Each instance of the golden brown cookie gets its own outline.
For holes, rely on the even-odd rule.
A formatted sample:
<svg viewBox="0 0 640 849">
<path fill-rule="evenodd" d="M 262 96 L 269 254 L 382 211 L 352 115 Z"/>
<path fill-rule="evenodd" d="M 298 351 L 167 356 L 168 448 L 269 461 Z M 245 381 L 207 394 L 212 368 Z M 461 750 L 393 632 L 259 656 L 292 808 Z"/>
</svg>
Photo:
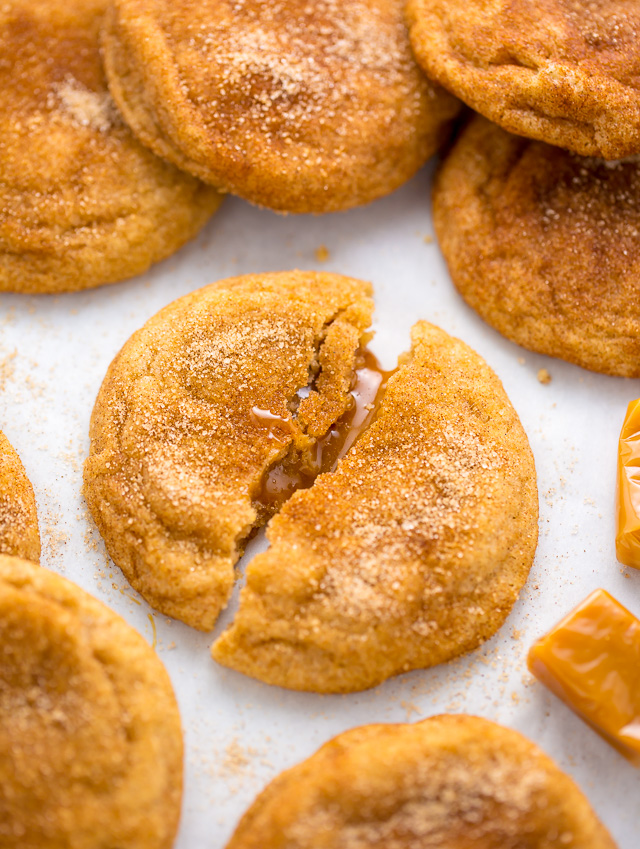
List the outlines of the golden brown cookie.
<svg viewBox="0 0 640 849">
<path fill-rule="evenodd" d="M 434 187 L 434 225 L 453 280 L 463 297 L 484 319 L 506 337 L 531 350 L 561 358 L 595 371 L 629 377 L 640 377 L 640 161 L 610 163 L 574 155 L 557 148 L 510 135 L 482 118 L 475 118 L 463 132 L 438 173 Z"/>
<path fill-rule="evenodd" d="M 406 849 L 560 849 L 616 849 L 614 842 L 575 783 L 536 746 L 516 732 L 475 716 L 440 715 L 413 725 L 365 725 L 337 736 L 304 762 L 281 774 L 260 794 L 241 821 L 226 849 Z"/>
<path fill-rule="evenodd" d="M 400 672 L 433 666 L 475 648 L 501 627 L 526 579 L 532 563 L 537 539 L 537 496 L 534 464 L 526 435 L 497 377 L 474 351 L 434 326 L 420 321 L 412 331 L 412 350 L 389 382 L 376 419 L 332 473 L 319 476 L 311 489 L 297 492 L 272 521 L 267 532 L 272 547 L 251 561 L 234 624 L 213 644 L 213 657 L 219 662 L 265 682 L 294 689 L 321 692 L 349 692 L 369 688 Z"/>
<path fill-rule="evenodd" d="M 0 554 L 15 555 L 36 562 L 40 560 L 40 541 L 34 492 L 19 457 L 2 432 L 0 430 Z"/>
<path fill-rule="evenodd" d="M 107 89 L 100 58 L 98 32 L 108 0 L 8 0 L 0 5 L 0 76 L 0 291 L 53 292 L 83 289 L 128 278 L 146 270 L 151 264 L 167 257 L 198 232 L 218 206 L 221 198 L 215 191 L 154 156 L 135 139 L 118 114 Z"/>
<path fill-rule="evenodd" d="M 263 503 L 261 489 L 265 477 L 276 465 L 312 465 L 317 441 L 347 409 L 356 352 L 371 316 L 370 285 L 338 275 L 304 272 L 253 275 L 226 280 L 183 297 L 161 311 L 128 341 L 111 365 L 96 402 L 91 425 L 91 454 L 85 465 L 85 495 L 109 552 L 133 586 L 157 609 L 202 630 L 210 630 L 229 597 L 234 583 L 234 566 L 252 532 L 269 518 L 278 503 Z M 312 389 L 304 400 L 297 394 L 311 383 Z"/>
<path fill-rule="evenodd" d="M 5 849 L 104 849 L 109 846 L 130 849 L 170 849 L 178 826 L 182 789 L 182 735 L 179 713 L 168 675 L 151 647 L 121 618 L 67 580 L 18 558 L 0 556 L 0 813 L 0 845 Z"/>
<path fill-rule="evenodd" d="M 468 0 L 408 0 L 407 11 L 411 40 L 417 59 L 427 73 L 474 109 L 511 132 L 563 147 L 583 155 L 615 159 L 640 152 L 640 52 L 637 45 L 640 28 L 640 2 L 633 0 Z"/>
<path fill-rule="evenodd" d="M 204 180 L 263 206 L 285 212 L 329 212 L 364 204 L 390 192 L 406 181 L 438 148 L 459 105 L 456 99 L 427 81 L 413 59 L 403 17 L 403 0 L 280 0 L 114 0 L 103 34 L 105 62 L 111 91 L 126 120 L 140 139 L 159 155 Z"/>
</svg>

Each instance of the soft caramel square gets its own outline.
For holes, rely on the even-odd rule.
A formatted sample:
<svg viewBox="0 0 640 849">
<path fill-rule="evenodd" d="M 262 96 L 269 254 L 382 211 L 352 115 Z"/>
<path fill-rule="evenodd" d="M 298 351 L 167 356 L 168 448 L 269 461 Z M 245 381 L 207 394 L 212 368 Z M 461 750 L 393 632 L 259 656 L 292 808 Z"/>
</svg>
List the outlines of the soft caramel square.
<svg viewBox="0 0 640 849">
<path fill-rule="evenodd" d="M 640 767 L 640 621 L 603 589 L 598 589 L 590 595 L 554 628 L 531 647 L 528 658 L 529 668 L 534 675 L 596 731 L 635 765 Z"/>
<path fill-rule="evenodd" d="M 616 538 L 616 554 L 619 561 L 628 566 L 640 568 L 640 398 L 629 403 L 619 440 L 617 489 L 616 496 L 617 519 Z"/>
</svg>

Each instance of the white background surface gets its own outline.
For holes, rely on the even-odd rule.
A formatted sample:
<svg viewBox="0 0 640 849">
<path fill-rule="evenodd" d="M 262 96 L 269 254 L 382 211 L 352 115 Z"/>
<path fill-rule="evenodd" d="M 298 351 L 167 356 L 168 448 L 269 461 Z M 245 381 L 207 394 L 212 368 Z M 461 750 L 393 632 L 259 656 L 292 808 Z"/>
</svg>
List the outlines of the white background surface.
<svg viewBox="0 0 640 849">
<path fill-rule="evenodd" d="M 430 166 L 399 192 L 366 208 L 324 217 L 281 217 L 228 198 L 198 240 L 140 279 L 75 295 L 52 297 L 0 296 L 0 426 L 19 453 L 36 490 L 43 546 L 43 565 L 65 575 L 114 608 L 152 643 L 154 618 L 159 655 L 170 671 L 181 707 L 186 736 L 186 782 L 182 824 L 176 849 L 221 849 L 258 791 L 277 773 L 307 757 L 334 734 L 367 722 L 415 721 L 442 712 L 470 712 L 520 730 L 544 748 L 578 782 L 622 849 L 640 848 L 640 774 L 527 674 L 525 659 L 529 645 L 594 589 L 602 586 L 640 616 L 640 571 L 622 569 L 615 559 L 613 506 L 617 439 L 628 401 L 640 396 L 640 382 L 607 377 L 519 349 L 487 326 L 465 305 L 452 286 L 433 236 L 430 214 Z M 366 693 L 335 697 L 293 693 L 264 685 L 217 666 L 208 655 L 212 638 L 150 611 L 108 559 L 81 497 L 81 468 L 88 449 L 88 423 L 95 397 L 110 360 L 135 329 L 170 301 L 205 284 L 236 274 L 293 268 L 330 270 L 373 281 L 376 304 L 374 350 L 388 369 L 409 343 L 408 330 L 417 319 L 429 319 L 474 347 L 500 376 L 527 432 L 536 460 L 541 509 L 539 546 L 528 584 L 501 632 L 477 652 L 443 667 L 406 674 Z M 544 366 L 552 375 L 551 385 L 540 385 L 536 374 Z M 319 264 L 314 253 L 321 244 L 329 248 L 329 260 Z M 215 635 L 231 620 L 234 602 L 216 626 Z M 245 560 L 262 544 L 259 538 L 250 545 Z"/>
</svg>

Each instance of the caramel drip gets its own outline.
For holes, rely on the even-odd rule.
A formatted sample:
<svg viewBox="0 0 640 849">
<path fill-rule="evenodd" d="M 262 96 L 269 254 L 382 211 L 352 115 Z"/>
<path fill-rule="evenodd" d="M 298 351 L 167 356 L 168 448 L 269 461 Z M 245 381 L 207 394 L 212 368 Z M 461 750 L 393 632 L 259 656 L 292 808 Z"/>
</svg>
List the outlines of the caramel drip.
<svg viewBox="0 0 640 849">
<path fill-rule="evenodd" d="M 374 354 L 365 349 L 358 354 L 354 376 L 350 392 L 350 403 L 347 410 L 325 435 L 316 441 L 309 451 L 292 459 L 284 460 L 271 468 L 264 478 L 260 489 L 255 499 L 261 506 L 271 512 L 276 512 L 296 490 L 310 487 L 319 474 L 332 471 L 336 468 L 337 464 L 374 420 L 385 392 L 388 380 L 395 370 L 384 371 Z M 282 435 L 290 432 L 290 419 L 284 419 L 267 411 L 254 408 L 251 416 L 269 429 L 269 438 L 277 439 Z"/>
<path fill-rule="evenodd" d="M 292 419 L 289 417 L 285 418 L 264 409 L 257 407 L 253 407 L 251 411 L 251 421 L 267 430 L 267 438 L 283 445 L 287 444 L 287 437 L 292 434 Z"/>
</svg>

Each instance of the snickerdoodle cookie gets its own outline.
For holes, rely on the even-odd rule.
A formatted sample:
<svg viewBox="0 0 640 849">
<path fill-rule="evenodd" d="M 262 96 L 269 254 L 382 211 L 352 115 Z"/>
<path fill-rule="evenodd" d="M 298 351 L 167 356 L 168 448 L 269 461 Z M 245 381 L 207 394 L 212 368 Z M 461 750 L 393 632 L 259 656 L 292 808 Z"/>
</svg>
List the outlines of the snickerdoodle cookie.
<svg viewBox="0 0 640 849">
<path fill-rule="evenodd" d="M 36 562 L 40 559 L 40 541 L 34 492 L 21 461 L 14 449 L 0 430 L 0 554 L 14 555 Z"/>
<path fill-rule="evenodd" d="M 502 625 L 529 573 L 537 542 L 537 492 L 533 458 L 524 431 L 497 377 L 473 350 L 432 325 L 420 321 L 412 331 L 412 348 L 388 383 L 377 416 L 332 473 L 320 475 L 310 489 L 296 492 L 272 521 L 266 533 L 272 547 L 252 560 L 233 625 L 213 644 L 213 657 L 219 662 L 265 682 L 294 689 L 321 692 L 349 692 L 371 687 L 396 674 L 438 664 L 477 647 Z"/>
<path fill-rule="evenodd" d="M 263 206 L 285 212 L 328 212 L 360 205 L 393 191 L 410 177 L 441 144 L 459 102 L 424 77 L 413 57 L 403 16 L 403 0 L 253 0 L 114 0 L 102 37 L 110 89 L 128 124 L 145 144 L 161 156 L 206 181 Z"/>
<path fill-rule="evenodd" d="M 107 0 L 9 0 L 0 4 L 0 106 L 0 291 L 53 292 L 82 289 L 120 280 L 145 271 L 150 264 L 167 257 L 198 232 L 221 202 L 217 192 L 153 155 L 135 139 L 118 114 L 107 90 L 100 58 L 98 35 Z"/>
<path fill-rule="evenodd" d="M 318 442 L 348 408 L 355 357 L 372 312 L 369 284 L 337 275 L 306 271 L 243 276 L 201 289 L 167 306 L 133 336 L 111 365 L 97 399 L 91 423 L 91 454 L 85 465 L 85 495 L 110 554 L 134 587 L 157 609 L 204 631 L 212 628 L 234 585 L 234 566 L 252 532 L 269 519 L 290 486 L 303 482 L 302 468 L 312 480 Z M 280 492 L 265 493 L 264 480 L 274 468 L 283 480 Z"/>
<path fill-rule="evenodd" d="M 476 110 L 509 131 L 560 146 L 581 154 L 616 159 L 640 152 L 640 2 L 636 0 L 516 0 L 408 0 L 407 13 L 412 44 L 419 62 L 428 74 Z"/>
<path fill-rule="evenodd" d="M 513 136 L 481 118 L 475 118 L 463 132 L 438 173 L 433 191 L 435 228 L 453 280 L 463 297 L 482 317 L 506 337 L 531 350 L 559 357 L 594 371 L 629 377 L 640 377 L 640 161 L 610 163 L 578 156 L 554 147 Z"/>
<path fill-rule="evenodd" d="M 304 762 L 281 774 L 260 794 L 244 816 L 226 849 L 367 849 L 550 849 L 616 849 L 614 842 L 575 783 L 535 745 L 516 732 L 480 718 L 463 715 L 441 715 L 414 724 L 362 726 L 337 736 Z"/>
<path fill-rule="evenodd" d="M 178 710 L 167 673 L 150 646 L 122 619 L 67 580 L 16 557 L 0 556 L 0 815 L 0 843 L 4 849 L 104 849 L 109 846 L 130 849 L 170 849 L 177 829 L 182 791 L 182 733 Z"/>
</svg>

